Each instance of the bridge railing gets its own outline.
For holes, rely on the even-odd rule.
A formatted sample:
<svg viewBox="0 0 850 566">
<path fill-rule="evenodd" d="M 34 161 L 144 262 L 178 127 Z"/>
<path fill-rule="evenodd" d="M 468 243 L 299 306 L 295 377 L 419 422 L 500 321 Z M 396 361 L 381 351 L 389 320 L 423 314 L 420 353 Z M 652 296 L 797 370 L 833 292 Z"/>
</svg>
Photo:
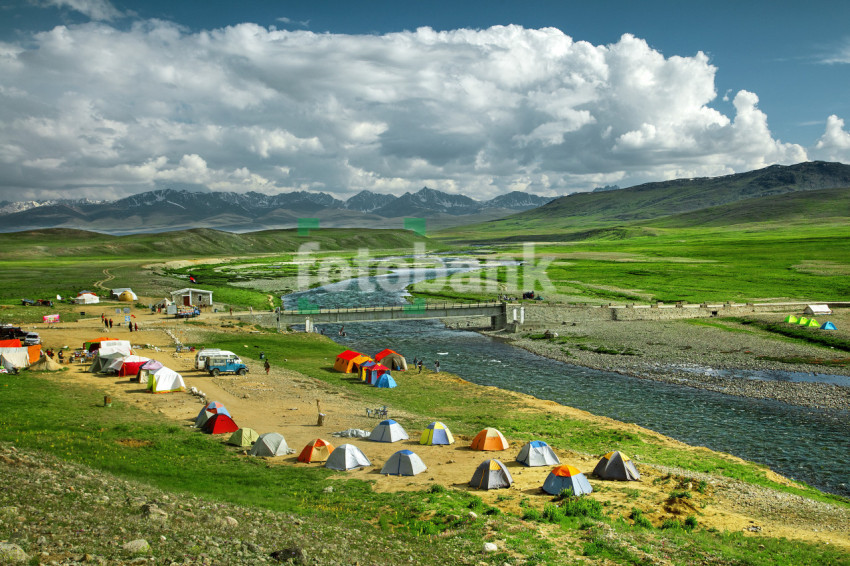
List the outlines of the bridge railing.
<svg viewBox="0 0 850 566">
<path fill-rule="evenodd" d="M 457 310 L 479 308 L 486 308 L 501 307 L 503 302 L 453 303 L 445 302 L 443 303 L 427 303 L 420 305 L 413 303 L 407 305 L 387 306 L 372 306 L 328 309 L 326 308 L 302 308 L 291 310 L 283 310 L 280 314 L 289 315 L 325 314 L 348 313 L 373 312 L 415 312 L 419 310 Z"/>
</svg>

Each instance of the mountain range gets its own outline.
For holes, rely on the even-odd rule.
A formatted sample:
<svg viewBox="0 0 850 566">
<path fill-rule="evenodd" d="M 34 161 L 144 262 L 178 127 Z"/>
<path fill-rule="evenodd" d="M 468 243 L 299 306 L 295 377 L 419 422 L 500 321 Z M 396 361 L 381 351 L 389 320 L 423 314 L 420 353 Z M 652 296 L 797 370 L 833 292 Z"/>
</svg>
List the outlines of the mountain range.
<svg viewBox="0 0 850 566">
<path fill-rule="evenodd" d="M 404 218 L 425 218 L 429 228 L 439 228 L 502 217 L 545 204 L 552 199 L 515 191 L 487 201 L 480 201 L 461 195 L 453 195 L 425 187 L 416 193 L 406 193 L 400 197 L 363 191 L 344 201 L 325 193 L 314 193 L 302 191 L 269 195 L 253 192 L 244 193 L 224 192 L 194 192 L 185 190 L 161 189 L 138 194 L 115 201 L 66 200 L 41 202 L 0 203 L 0 231 L 9 232 L 47 228 L 72 228 L 114 234 L 167 231 L 202 227 L 234 232 L 240 232 L 297 227 L 300 218 L 318 218 L 321 227 L 350 227 L 403 228 Z"/>
</svg>

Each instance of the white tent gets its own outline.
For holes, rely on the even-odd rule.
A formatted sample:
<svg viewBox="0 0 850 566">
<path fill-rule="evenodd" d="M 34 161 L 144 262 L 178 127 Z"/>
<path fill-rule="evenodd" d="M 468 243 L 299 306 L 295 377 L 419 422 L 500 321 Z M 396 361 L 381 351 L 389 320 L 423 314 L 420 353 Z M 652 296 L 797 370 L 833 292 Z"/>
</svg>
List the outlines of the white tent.
<svg viewBox="0 0 850 566">
<path fill-rule="evenodd" d="M 823 315 L 832 314 L 832 310 L 825 304 L 812 304 L 808 305 L 804 311 L 804 314 L 809 315 Z"/>
<path fill-rule="evenodd" d="M 149 358 L 135 355 L 130 355 L 128 356 L 123 356 L 119 358 L 112 359 L 106 366 L 105 371 L 112 371 L 119 372 L 124 364 L 125 363 L 131 363 L 144 362 L 149 360 Z"/>
<path fill-rule="evenodd" d="M 367 466 L 371 466 L 371 462 L 360 449 L 353 445 L 349 444 L 343 444 L 332 451 L 328 457 L 324 467 L 336 470 L 344 471 Z"/>
<path fill-rule="evenodd" d="M 400 450 L 392 455 L 387 461 L 381 470 L 381 474 L 412 476 L 426 470 L 426 466 L 418 455 L 409 450 Z"/>
<path fill-rule="evenodd" d="M 537 440 L 526 443 L 521 449 L 516 459 L 516 461 L 527 466 L 551 466 L 560 464 L 560 460 L 549 445 L 546 442 Z"/>
<path fill-rule="evenodd" d="M 395 442 L 408 439 L 408 435 L 401 425 L 392 419 L 388 419 L 380 422 L 372 432 L 369 438 L 369 440 L 381 442 Z"/>
<path fill-rule="evenodd" d="M 274 432 L 261 434 L 249 452 L 251 456 L 272 457 L 290 454 L 294 451 L 289 448 L 282 434 Z"/>
<path fill-rule="evenodd" d="M 80 293 L 75 299 L 75 304 L 95 304 L 100 302 L 98 296 L 92 293 Z"/>
<path fill-rule="evenodd" d="M 165 393 L 169 392 L 186 391 L 185 382 L 180 374 L 166 367 L 162 367 L 149 377 L 148 384 L 148 389 L 153 393 Z"/>
<path fill-rule="evenodd" d="M 130 342 L 126 340 L 110 340 L 101 342 L 101 345 L 97 352 L 98 355 L 101 356 L 114 353 L 118 353 L 122 356 L 128 356 L 132 355 L 132 351 Z"/>
<path fill-rule="evenodd" d="M 125 355 L 121 352 L 100 353 L 95 357 L 88 370 L 91 373 L 104 373 L 110 371 L 110 365 L 117 361 L 119 369 Z"/>
<path fill-rule="evenodd" d="M 3 352 L 0 356 L 0 365 L 9 371 L 13 371 L 17 369 L 26 369 L 29 365 L 29 360 L 28 353 L 25 348 L 2 348 L 2 350 L 24 350 L 21 352 Z"/>
</svg>

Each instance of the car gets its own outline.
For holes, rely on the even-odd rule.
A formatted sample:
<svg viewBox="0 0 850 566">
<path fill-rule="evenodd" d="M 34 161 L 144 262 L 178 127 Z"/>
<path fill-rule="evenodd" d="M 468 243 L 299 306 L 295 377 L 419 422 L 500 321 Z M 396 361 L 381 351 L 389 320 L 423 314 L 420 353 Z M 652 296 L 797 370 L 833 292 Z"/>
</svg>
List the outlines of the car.
<svg viewBox="0 0 850 566">
<path fill-rule="evenodd" d="M 24 346 L 28 346 L 37 345 L 41 343 L 39 334 L 34 332 L 27 333 L 22 342 Z"/>
<path fill-rule="evenodd" d="M 205 366 L 211 376 L 216 377 L 223 373 L 234 373 L 240 375 L 245 375 L 249 371 L 247 367 L 238 356 L 232 355 L 227 356 L 211 356 L 207 358 Z"/>
</svg>

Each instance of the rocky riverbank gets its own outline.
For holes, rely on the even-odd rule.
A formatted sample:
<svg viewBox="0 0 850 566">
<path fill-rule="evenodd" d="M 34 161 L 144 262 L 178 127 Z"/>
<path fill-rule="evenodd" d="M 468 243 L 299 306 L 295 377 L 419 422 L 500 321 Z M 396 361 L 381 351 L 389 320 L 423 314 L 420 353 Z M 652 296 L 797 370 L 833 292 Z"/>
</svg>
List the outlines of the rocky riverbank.
<svg viewBox="0 0 850 566">
<path fill-rule="evenodd" d="M 532 339 L 530 334 L 487 333 L 537 354 L 568 363 L 648 379 L 750 398 L 769 399 L 800 406 L 837 411 L 850 411 L 850 388 L 842 383 L 850 383 L 850 367 L 846 365 L 822 365 L 810 363 L 790 363 L 791 360 L 806 360 L 846 358 L 846 353 L 789 340 L 730 321 L 717 322 L 714 326 L 684 321 L 669 321 L 659 322 L 637 321 L 623 322 L 597 321 L 553 328 L 551 339 Z M 776 374 L 795 381 L 775 379 Z M 830 379 L 824 375 L 839 376 Z"/>
</svg>

